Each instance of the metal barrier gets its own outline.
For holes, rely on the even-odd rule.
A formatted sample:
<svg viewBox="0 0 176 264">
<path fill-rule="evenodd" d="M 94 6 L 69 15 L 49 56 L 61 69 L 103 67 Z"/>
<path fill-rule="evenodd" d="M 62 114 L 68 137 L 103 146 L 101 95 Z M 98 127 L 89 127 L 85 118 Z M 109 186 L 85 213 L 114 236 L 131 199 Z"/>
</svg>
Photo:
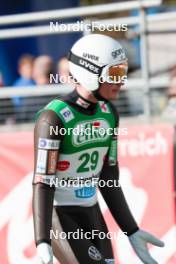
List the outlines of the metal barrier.
<svg viewBox="0 0 176 264">
<path fill-rule="evenodd" d="M 65 84 L 54 84 L 50 85 L 31 87 L 25 87 L 13 88 L 9 87 L 0 89 L 0 123 L 2 123 L 6 120 L 12 122 L 16 121 L 21 123 L 22 122 L 33 122 L 34 120 L 35 113 L 46 104 L 53 98 L 57 97 L 61 97 L 73 90 L 73 87 Z M 119 98 L 115 103 L 122 117 L 133 116 L 137 116 L 142 115 L 144 111 L 143 100 L 144 94 L 144 90 L 140 88 L 146 84 L 142 79 L 130 79 L 127 83 L 123 88 L 120 94 Z M 157 104 L 165 104 L 164 97 L 165 99 L 165 89 L 169 84 L 169 78 L 163 78 L 163 79 L 155 77 L 150 79 L 151 99 L 150 106 L 153 114 L 157 114 L 161 112 L 161 106 Z M 14 102 L 15 98 L 20 98 L 23 102 L 23 106 L 15 106 Z M 159 89 L 160 98 L 157 98 Z M 155 103 L 159 101 L 163 102 Z"/>
<path fill-rule="evenodd" d="M 1 29 L 0 32 L 0 39 L 8 39 L 25 37 L 40 36 L 49 35 L 62 34 L 70 32 L 75 32 L 74 27 L 76 24 L 77 26 L 76 22 L 74 23 L 67 23 L 68 27 L 68 30 L 64 32 L 58 28 L 58 30 L 52 31 L 50 29 L 50 25 L 38 26 L 34 26 L 10 29 Z M 132 26 L 136 25 L 140 23 L 140 18 L 138 17 L 124 17 L 120 18 L 104 19 L 95 20 L 89 19 L 89 23 L 93 22 L 97 25 L 97 29 L 100 24 L 104 24 L 106 28 L 111 23 L 115 25 L 122 24 L 127 24 L 128 26 Z M 147 15 L 146 19 L 148 24 L 153 24 L 159 21 L 163 21 L 176 19 L 176 12 L 167 12 L 163 14 Z M 151 29 L 146 31 L 148 32 L 146 33 L 152 33 L 155 31 Z M 172 30 L 168 29 L 167 32 L 175 32 L 175 30 Z M 164 30 L 160 30 L 160 32 L 164 32 Z M 83 22 L 86 24 L 86 21 Z M 80 30 L 81 32 L 81 27 Z"/>
<path fill-rule="evenodd" d="M 144 0 L 142 1 L 130 1 L 118 3 L 106 4 L 100 5 L 96 5 L 84 7 L 69 8 L 65 9 L 50 11 L 37 12 L 14 15 L 1 16 L 0 21 L 0 25 L 20 24 L 22 23 L 37 22 L 46 21 L 54 19 L 62 19 L 81 16 L 81 17 L 91 15 L 98 14 L 119 12 L 122 11 L 136 9 L 143 7 L 144 8 L 160 5 L 163 2 L 160 0 Z"/>
</svg>

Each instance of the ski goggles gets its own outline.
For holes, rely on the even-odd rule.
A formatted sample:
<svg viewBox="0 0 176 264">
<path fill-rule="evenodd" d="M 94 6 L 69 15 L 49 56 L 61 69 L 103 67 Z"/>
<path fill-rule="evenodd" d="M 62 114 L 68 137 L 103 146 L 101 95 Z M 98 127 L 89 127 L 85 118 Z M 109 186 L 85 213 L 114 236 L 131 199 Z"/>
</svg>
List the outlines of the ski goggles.
<svg viewBox="0 0 176 264">
<path fill-rule="evenodd" d="M 128 66 L 127 60 L 125 58 L 125 60 L 121 62 L 117 61 L 117 62 L 110 65 L 110 64 L 102 66 L 99 66 L 85 59 L 74 54 L 70 51 L 68 55 L 68 59 L 73 63 L 83 68 L 92 73 L 97 75 L 99 78 L 99 82 L 101 79 L 101 83 L 105 82 L 112 83 L 121 83 L 123 78 L 127 76 Z"/>
<path fill-rule="evenodd" d="M 111 83 L 123 83 L 124 80 L 127 76 L 128 69 L 128 65 L 127 61 L 124 62 L 119 64 L 113 65 L 109 65 L 105 66 L 103 70 L 102 71 L 101 77 L 104 82 Z"/>
</svg>

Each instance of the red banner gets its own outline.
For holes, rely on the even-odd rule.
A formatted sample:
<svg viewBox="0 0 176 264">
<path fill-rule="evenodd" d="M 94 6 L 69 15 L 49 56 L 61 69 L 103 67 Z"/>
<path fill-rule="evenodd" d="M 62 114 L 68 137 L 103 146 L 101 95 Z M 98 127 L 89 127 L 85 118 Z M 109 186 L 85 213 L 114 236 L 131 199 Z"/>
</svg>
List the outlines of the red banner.
<svg viewBox="0 0 176 264">
<path fill-rule="evenodd" d="M 34 263 L 33 258 L 35 254 L 35 249 L 33 241 L 34 240 L 33 236 L 32 215 L 31 208 L 32 186 L 33 154 L 33 137 L 31 132 L 15 132 L 13 133 L 0 134 L 0 246 L 1 250 L 0 259 L 0 263 L 5 264 L 29 264 Z"/>
<path fill-rule="evenodd" d="M 142 228 L 154 234 L 166 242 L 165 248 L 150 247 L 151 253 L 157 260 L 161 264 L 172 264 L 176 263 L 174 256 L 176 243 L 175 238 L 174 200 L 173 181 L 173 137 L 174 131 L 172 127 L 168 125 L 128 127 L 128 134 L 119 138 L 119 156 L 120 164 L 121 184 L 130 207 L 137 221 Z M 12 133 L 0 134 L 0 237 L 0 246 L 1 250 L 0 259 L 0 263 L 7 264 L 31 264 L 35 262 L 35 249 L 34 244 L 31 206 L 32 190 L 33 150 L 33 137 L 32 132 L 16 132 Z M 101 206 L 111 231 L 117 232 L 117 240 L 113 244 L 117 257 L 117 263 L 124 264 L 134 264 L 141 263 L 133 253 L 125 235 L 120 232 L 117 226 L 113 221 L 103 201 L 101 199 Z"/>
<path fill-rule="evenodd" d="M 164 248 L 150 247 L 151 254 L 153 255 L 160 264 L 172 264 L 176 263 L 176 255 L 174 259 L 174 255 L 176 252 L 176 237 L 175 218 L 174 193 L 173 148 L 174 128 L 169 125 L 151 125 L 149 126 L 144 126 L 128 127 L 126 136 L 120 136 L 118 149 L 120 168 L 120 178 L 122 187 L 132 212 L 141 228 L 152 233 L 164 241 L 166 245 Z M 115 252 L 117 252 L 118 258 L 117 263 L 127 264 L 125 263 L 136 264 L 141 263 L 134 255 L 126 238 L 122 232 L 119 232 L 119 236 L 117 240 L 114 244 Z M 117 232 L 118 231 L 117 227 L 109 215 L 109 212 L 104 209 L 110 228 Z"/>
</svg>

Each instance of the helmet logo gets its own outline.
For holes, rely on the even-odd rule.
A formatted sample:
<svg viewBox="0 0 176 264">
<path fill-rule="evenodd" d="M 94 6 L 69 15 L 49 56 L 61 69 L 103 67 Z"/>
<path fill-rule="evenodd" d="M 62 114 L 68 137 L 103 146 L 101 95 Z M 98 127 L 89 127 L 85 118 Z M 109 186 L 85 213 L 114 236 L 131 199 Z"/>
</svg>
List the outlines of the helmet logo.
<svg viewBox="0 0 176 264">
<path fill-rule="evenodd" d="M 83 55 L 83 57 L 97 61 L 99 60 L 99 57 L 91 54 L 87 53 L 84 52 Z"/>
<path fill-rule="evenodd" d="M 119 49 L 118 49 L 112 52 L 111 54 L 114 59 L 115 59 L 119 56 L 121 55 L 121 58 L 119 59 L 125 59 L 125 54 L 123 49 L 121 48 Z"/>
<path fill-rule="evenodd" d="M 99 74 L 99 67 L 97 67 L 93 64 L 92 63 L 87 61 L 83 59 L 80 59 L 79 64 L 80 62 L 80 66 L 81 65 L 85 68 L 94 73 Z"/>
</svg>

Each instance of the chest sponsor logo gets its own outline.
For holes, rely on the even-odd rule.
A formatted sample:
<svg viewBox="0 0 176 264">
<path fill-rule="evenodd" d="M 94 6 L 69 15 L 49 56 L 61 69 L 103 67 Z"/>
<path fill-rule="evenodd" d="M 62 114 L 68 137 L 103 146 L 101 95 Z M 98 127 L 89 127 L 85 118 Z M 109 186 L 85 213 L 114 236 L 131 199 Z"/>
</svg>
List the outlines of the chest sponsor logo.
<svg viewBox="0 0 176 264">
<path fill-rule="evenodd" d="M 109 264 L 114 264 L 115 263 L 115 259 L 105 259 L 106 263 Z"/>
<path fill-rule="evenodd" d="M 61 161 L 60 160 L 57 164 L 57 170 L 62 171 L 66 171 L 70 166 L 70 162 L 65 160 Z"/>
<path fill-rule="evenodd" d="M 73 185 L 75 187 L 96 187 L 98 185 L 99 175 L 100 174 L 95 174 L 97 175 L 93 175 L 88 177 L 72 177 L 68 176 L 70 177 L 65 176 L 67 177 L 62 177 L 61 180 L 62 181 L 66 183 L 68 185 Z"/>
<path fill-rule="evenodd" d="M 96 193 L 96 187 L 83 187 L 83 188 L 76 190 L 75 189 L 75 194 L 77 198 L 89 198 L 95 195 Z"/>
<path fill-rule="evenodd" d="M 73 133 L 72 136 L 72 142 L 74 146 L 78 146 L 96 142 L 106 141 L 109 137 L 109 136 L 107 133 L 107 128 L 109 128 L 109 123 L 104 119 L 99 119 L 95 120 L 82 122 L 76 124 L 73 130 L 78 131 L 78 133 Z"/>
<path fill-rule="evenodd" d="M 73 118 L 74 120 L 74 116 L 72 112 L 69 108 L 70 107 L 65 107 L 65 108 L 60 111 L 62 112 L 60 112 L 64 119 L 66 123 L 72 120 Z"/>
<path fill-rule="evenodd" d="M 39 138 L 38 147 L 42 149 L 59 149 L 60 144 L 60 140 L 54 140 L 43 138 Z"/>
</svg>

